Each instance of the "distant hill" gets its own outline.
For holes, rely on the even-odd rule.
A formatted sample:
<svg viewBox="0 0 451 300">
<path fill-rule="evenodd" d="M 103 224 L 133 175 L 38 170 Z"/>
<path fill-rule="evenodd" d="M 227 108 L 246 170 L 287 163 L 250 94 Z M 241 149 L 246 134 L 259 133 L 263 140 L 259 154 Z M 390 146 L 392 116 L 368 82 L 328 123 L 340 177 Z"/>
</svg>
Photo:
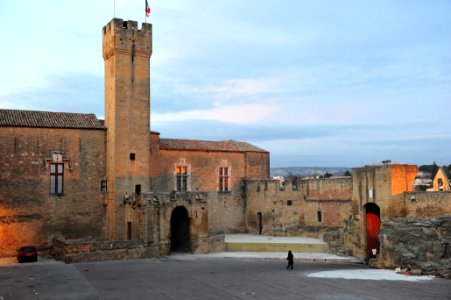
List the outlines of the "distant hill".
<svg viewBox="0 0 451 300">
<path fill-rule="evenodd" d="M 271 168 L 270 173 L 271 178 L 275 176 L 281 176 L 285 177 L 294 176 L 300 177 L 313 176 L 319 176 L 323 175 L 327 173 L 331 174 L 334 176 L 342 176 L 348 169 L 351 173 L 353 168 L 341 167 L 283 167 L 279 168 Z"/>
</svg>

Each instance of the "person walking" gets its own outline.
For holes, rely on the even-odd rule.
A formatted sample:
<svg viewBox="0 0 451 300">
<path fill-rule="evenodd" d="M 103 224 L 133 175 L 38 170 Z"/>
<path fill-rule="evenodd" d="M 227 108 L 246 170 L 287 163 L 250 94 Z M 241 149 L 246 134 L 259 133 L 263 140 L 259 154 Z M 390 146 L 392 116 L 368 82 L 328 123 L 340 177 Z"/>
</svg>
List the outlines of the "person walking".
<svg viewBox="0 0 451 300">
<path fill-rule="evenodd" d="M 286 268 L 288 269 L 291 265 L 291 269 L 293 269 L 294 256 L 293 255 L 290 249 L 288 252 L 287 261 L 288 259 L 288 264 Z"/>
</svg>

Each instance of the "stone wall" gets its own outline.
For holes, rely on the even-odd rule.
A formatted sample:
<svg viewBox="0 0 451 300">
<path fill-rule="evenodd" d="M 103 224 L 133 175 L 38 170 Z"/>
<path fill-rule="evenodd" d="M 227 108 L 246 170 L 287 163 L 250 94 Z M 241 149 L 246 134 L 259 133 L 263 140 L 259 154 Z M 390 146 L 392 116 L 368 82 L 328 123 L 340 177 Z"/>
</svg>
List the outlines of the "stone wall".
<svg viewBox="0 0 451 300">
<path fill-rule="evenodd" d="M 264 152 L 262 157 L 258 154 L 258 159 L 254 157 L 252 164 L 259 166 L 251 169 L 245 166 L 251 162 L 246 162 L 248 154 L 243 152 L 199 151 L 173 150 L 161 150 L 153 148 L 151 163 L 152 190 L 156 192 L 171 192 L 176 189 L 175 182 L 175 167 L 178 165 L 187 165 L 190 171 L 189 187 L 191 191 L 201 190 L 207 192 L 218 191 L 218 170 L 219 166 L 229 166 L 231 171 L 229 183 L 231 187 L 237 186 L 240 187 L 242 180 L 249 176 L 263 178 L 267 178 L 267 169 L 269 169 L 269 164 Z"/>
<path fill-rule="evenodd" d="M 382 224 L 380 235 L 381 247 L 379 256 L 377 260 L 372 263 L 376 266 L 383 268 L 393 268 L 398 267 L 416 269 L 421 269 L 424 274 L 435 274 L 447 278 L 451 278 L 451 216 L 444 216 L 436 218 L 398 218 Z"/>
<path fill-rule="evenodd" d="M 270 166 L 269 162 L 270 156 L 269 152 L 246 152 L 245 155 L 246 170 L 245 168 L 246 179 L 253 180 L 269 179 L 270 175 Z"/>
<path fill-rule="evenodd" d="M 179 207 L 185 208 L 187 212 L 189 220 L 189 237 L 190 247 L 189 251 L 192 253 L 205 253 L 223 251 L 224 247 L 224 235 L 209 232 L 209 202 L 210 194 L 198 192 L 175 192 L 173 193 L 148 193 L 138 196 L 134 195 L 127 201 L 123 203 L 122 208 L 126 217 L 125 223 L 130 223 L 132 230 L 132 234 L 131 239 L 136 240 L 143 241 L 146 247 L 153 247 L 157 249 L 158 255 L 167 255 L 171 253 L 171 220 L 174 210 Z M 211 194 L 215 196 L 216 192 Z"/>
<path fill-rule="evenodd" d="M 376 205 L 380 210 L 380 221 L 389 220 L 398 217 L 407 215 L 406 209 L 401 199 L 404 194 L 412 190 L 414 180 L 417 173 L 417 168 L 415 165 L 393 164 L 387 163 L 382 165 L 370 165 L 359 168 L 354 168 L 352 175 L 353 180 L 352 193 L 352 218 L 347 220 L 347 229 L 345 233 L 345 243 L 347 248 L 351 249 L 353 255 L 362 259 L 367 259 L 366 208 L 367 204 Z"/>
<path fill-rule="evenodd" d="M 258 180 L 246 182 L 246 216 L 247 232 L 258 234 L 261 226 L 262 234 L 280 236 L 306 236 L 318 238 L 322 238 L 329 243 L 331 250 L 335 252 L 348 253 L 344 248 L 344 230 L 351 211 L 351 195 L 352 179 L 348 177 L 339 177 L 335 178 L 288 181 L 282 183 L 276 180 L 262 181 Z"/>
<path fill-rule="evenodd" d="M 53 241 L 50 253 L 54 257 L 67 263 L 114 260 L 133 259 L 158 256 L 158 253 L 155 248 L 146 246 L 142 241 L 112 241 L 108 240 L 92 241 L 67 240 L 56 238 Z"/>
<path fill-rule="evenodd" d="M 24 245 L 35 245 L 40 250 L 47 249 L 55 236 L 63 236 L 67 238 L 91 238 L 95 239 L 103 237 L 105 230 L 105 196 L 100 189 L 101 180 L 105 179 L 105 130 L 30 128 L 0 127 L 0 196 L 0 256 L 7 256 L 14 255 L 17 248 Z M 64 192 L 62 196 L 50 195 L 50 165 L 54 158 L 53 153 L 61 154 L 61 161 L 64 165 Z"/>
<path fill-rule="evenodd" d="M 429 217 L 433 218 L 445 215 L 451 215 L 451 192 L 418 192 L 416 193 L 407 193 L 403 195 L 403 201 L 407 215 L 412 217 L 416 217 L 425 218 Z"/>
<path fill-rule="evenodd" d="M 209 232 L 214 235 L 235 232 L 242 232 L 246 231 L 245 212 L 245 190 L 244 181 L 248 178 L 269 178 L 269 153 L 218 151 L 161 150 L 158 146 L 159 138 L 157 133 L 152 133 L 151 164 L 152 190 L 158 192 L 172 192 L 176 189 L 175 169 L 176 165 L 187 165 L 189 172 L 188 186 L 190 191 L 201 191 L 210 193 L 208 199 L 209 213 Z M 219 166 L 226 166 L 230 167 L 229 190 L 225 192 L 218 191 L 219 187 Z"/>
</svg>

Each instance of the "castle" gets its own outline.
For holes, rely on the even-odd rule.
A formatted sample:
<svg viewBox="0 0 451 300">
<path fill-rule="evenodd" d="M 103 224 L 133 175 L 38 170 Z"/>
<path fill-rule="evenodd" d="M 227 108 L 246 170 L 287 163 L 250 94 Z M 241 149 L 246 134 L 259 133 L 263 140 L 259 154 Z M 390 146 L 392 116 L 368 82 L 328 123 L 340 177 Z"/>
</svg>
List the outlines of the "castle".
<svg viewBox="0 0 451 300">
<path fill-rule="evenodd" d="M 105 120 L 98 120 L 94 114 L 64 113 L 0 109 L 0 256 L 12 256 L 18 246 L 35 244 L 41 252 L 49 252 L 67 261 L 159 256 L 178 251 L 203 253 L 224 251 L 224 234 L 239 232 L 284 236 L 307 236 L 324 238 L 331 252 L 371 260 L 376 266 L 389 267 L 405 263 L 409 253 L 414 253 L 418 266 L 430 273 L 437 272 L 446 277 L 450 273 L 451 249 L 447 248 L 451 240 L 451 194 L 445 191 L 416 193 L 411 190 L 417 173 L 416 165 L 384 164 L 353 169 L 352 177 L 281 181 L 269 179 L 270 153 L 246 142 L 232 141 L 205 141 L 160 138 L 160 134 L 150 130 L 150 60 L 152 53 L 152 26 L 144 22 L 140 29 L 137 22 L 113 19 L 103 29 L 103 56 L 105 63 Z M 408 248 L 415 242 L 395 240 L 401 229 L 408 231 L 412 226 L 421 232 L 421 239 L 430 239 L 430 249 Z"/>
</svg>

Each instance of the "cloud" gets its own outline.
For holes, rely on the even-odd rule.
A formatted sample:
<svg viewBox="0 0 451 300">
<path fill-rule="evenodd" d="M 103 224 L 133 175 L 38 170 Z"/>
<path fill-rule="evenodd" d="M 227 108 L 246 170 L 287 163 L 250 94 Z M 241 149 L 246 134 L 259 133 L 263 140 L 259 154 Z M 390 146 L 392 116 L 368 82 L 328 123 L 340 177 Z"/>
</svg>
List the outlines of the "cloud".
<svg viewBox="0 0 451 300">
<path fill-rule="evenodd" d="M 45 84 L 38 88 L 28 89 L 15 93 L 0 95 L 0 107 L 7 108 L 48 111 L 90 113 L 95 113 L 98 117 L 102 117 L 104 113 L 104 84 L 103 77 L 89 74 L 79 73 L 72 73 L 74 74 L 61 75 L 57 77 L 49 77 L 43 80 Z"/>
<path fill-rule="evenodd" d="M 210 120 L 228 123 L 235 123 L 240 124 L 260 122 L 269 119 L 274 112 L 281 109 L 281 107 L 275 105 L 268 107 L 267 105 L 255 104 L 245 104 L 241 105 L 224 105 L 213 107 L 215 108 L 200 110 L 188 110 L 183 112 L 158 114 L 154 116 L 155 122 L 170 122 L 176 120 L 179 122 L 190 122 L 193 120 Z"/>
</svg>

